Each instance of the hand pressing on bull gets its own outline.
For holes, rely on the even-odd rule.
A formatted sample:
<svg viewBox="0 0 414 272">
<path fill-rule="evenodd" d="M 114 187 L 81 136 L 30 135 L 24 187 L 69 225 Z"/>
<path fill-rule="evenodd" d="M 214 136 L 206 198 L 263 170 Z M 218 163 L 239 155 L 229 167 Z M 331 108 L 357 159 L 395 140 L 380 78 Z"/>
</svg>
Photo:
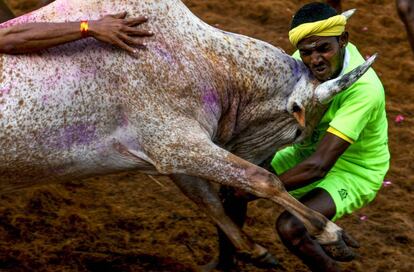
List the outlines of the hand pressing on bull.
<svg viewBox="0 0 414 272">
<path fill-rule="evenodd" d="M 132 46 L 145 46 L 142 37 L 146 37 L 154 35 L 149 31 L 136 28 L 139 25 L 147 22 L 148 18 L 144 16 L 132 18 L 124 19 L 128 13 L 125 12 L 114 15 L 108 15 L 99 20 L 89 22 L 89 28 L 90 26 L 89 32 L 91 36 L 103 42 L 107 43 L 112 44 L 132 53 L 136 53 L 137 49 Z"/>
<path fill-rule="evenodd" d="M 99 20 L 61 23 L 30 23 L 12 26 L 0 29 L 0 53 L 13 54 L 20 54 L 29 53 L 49 48 L 88 37 L 92 37 L 100 41 L 111 44 L 134 54 L 137 50 L 136 46 L 145 46 L 142 39 L 154 35 L 149 31 L 136 28 L 148 20 L 146 17 L 140 17 L 126 18 L 127 12 L 105 16 Z"/>
</svg>

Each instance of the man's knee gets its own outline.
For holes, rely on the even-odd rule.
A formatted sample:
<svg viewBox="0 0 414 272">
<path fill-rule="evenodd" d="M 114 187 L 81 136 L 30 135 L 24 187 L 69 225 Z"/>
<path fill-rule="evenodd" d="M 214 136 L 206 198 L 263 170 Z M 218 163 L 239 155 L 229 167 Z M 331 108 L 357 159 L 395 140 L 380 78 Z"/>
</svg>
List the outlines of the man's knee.
<svg viewBox="0 0 414 272">
<path fill-rule="evenodd" d="M 295 217 L 291 214 L 285 211 L 278 218 L 276 222 L 276 229 L 278 233 L 282 240 L 286 241 L 284 242 L 290 241 L 290 243 L 294 244 L 298 243 L 305 234 L 306 230 L 303 224 Z"/>
</svg>

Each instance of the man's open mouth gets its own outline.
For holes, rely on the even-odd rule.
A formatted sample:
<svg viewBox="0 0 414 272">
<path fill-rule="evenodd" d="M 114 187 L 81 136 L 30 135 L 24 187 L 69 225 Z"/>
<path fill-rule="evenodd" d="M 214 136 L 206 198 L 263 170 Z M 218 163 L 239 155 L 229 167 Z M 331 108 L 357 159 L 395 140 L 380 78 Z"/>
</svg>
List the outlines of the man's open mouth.
<svg viewBox="0 0 414 272">
<path fill-rule="evenodd" d="M 319 66 L 321 67 L 316 67 L 313 69 L 316 73 L 321 74 L 325 73 L 327 69 L 327 67 L 325 66 Z"/>
</svg>

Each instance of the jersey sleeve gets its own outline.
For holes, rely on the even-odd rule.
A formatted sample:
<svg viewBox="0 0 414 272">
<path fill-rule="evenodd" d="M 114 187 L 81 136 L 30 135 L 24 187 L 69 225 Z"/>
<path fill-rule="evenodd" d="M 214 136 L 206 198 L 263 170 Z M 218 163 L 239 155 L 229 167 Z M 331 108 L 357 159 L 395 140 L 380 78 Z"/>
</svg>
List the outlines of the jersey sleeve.
<svg viewBox="0 0 414 272">
<path fill-rule="evenodd" d="M 361 133 L 369 121 L 377 111 L 380 106 L 381 101 L 381 97 L 378 92 L 376 92 L 370 84 L 358 84 L 351 89 L 347 90 L 347 94 L 343 98 L 339 108 L 336 112 L 332 120 L 328 125 L 343 134 L 352 140 L 357 141 Z"/>
<path fill-rule="evenodd" d="M 294 145 L 286 147 L 276 152 L 276 153 L 271 162 L 271 165 L 277 175 L 280 175 L 286 171 L 292 168 L 304 160 L 312 154 L 313 150 L 309 147 L 305 147 L 300 144 L 294 144 Z"/>
<path fill-rule="evenodd" d="M 301 60 L 300 54 L 299 50 L 296 50 L 292 55 L 292 57 L 296 59 Z"/>
</svg>

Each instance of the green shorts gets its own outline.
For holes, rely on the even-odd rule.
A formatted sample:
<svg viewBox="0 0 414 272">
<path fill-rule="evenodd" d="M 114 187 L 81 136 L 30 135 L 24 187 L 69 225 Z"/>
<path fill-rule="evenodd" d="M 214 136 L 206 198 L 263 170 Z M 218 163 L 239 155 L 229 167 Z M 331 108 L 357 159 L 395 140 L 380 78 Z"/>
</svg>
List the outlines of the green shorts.
<svg viewBox="0 0 414 272">
<path fill-rule="evenodd" d="M 288 192 L 293 196 L 298 199 L 302 197 L 315 188 L 321 188 L 328 192 L 334 201 L 336 208 L 335 216 L 331 220 L 335 221 L 346 214 L 349 214 L 363 207 L 374 199 L 378 191 L 365 184 L 367 181 L 355 175 L 349 173 L 336 171 L 330 171 L 323 179 L 301 188 Z"/>
<path fill-rule="evenodd" d="M 344 169 L 339 169 L 335 165 L 323 179 L 298 189 L 289 192 L 292 196 L 298 199 L 302 197 L 315 188 L 321 188 L 328 192 L 334 201 L 336 208 L 336 213 L 332 220 L 333 222 L 346 214 L 349 214 L 357 210 L 366 205 L 374 199 L 378 191 L 381 187 L 386 171 L 382 170 L 375 171 L 360 167 L 345 161 L 341 161 L 341 165 Z M 301 161 L 293 154 L 278 152 L 271 163 L 277 174 L 280 174 L 293 167 Z M 388 164 L 381 167 L 388 170 Z"/>
</svg>

